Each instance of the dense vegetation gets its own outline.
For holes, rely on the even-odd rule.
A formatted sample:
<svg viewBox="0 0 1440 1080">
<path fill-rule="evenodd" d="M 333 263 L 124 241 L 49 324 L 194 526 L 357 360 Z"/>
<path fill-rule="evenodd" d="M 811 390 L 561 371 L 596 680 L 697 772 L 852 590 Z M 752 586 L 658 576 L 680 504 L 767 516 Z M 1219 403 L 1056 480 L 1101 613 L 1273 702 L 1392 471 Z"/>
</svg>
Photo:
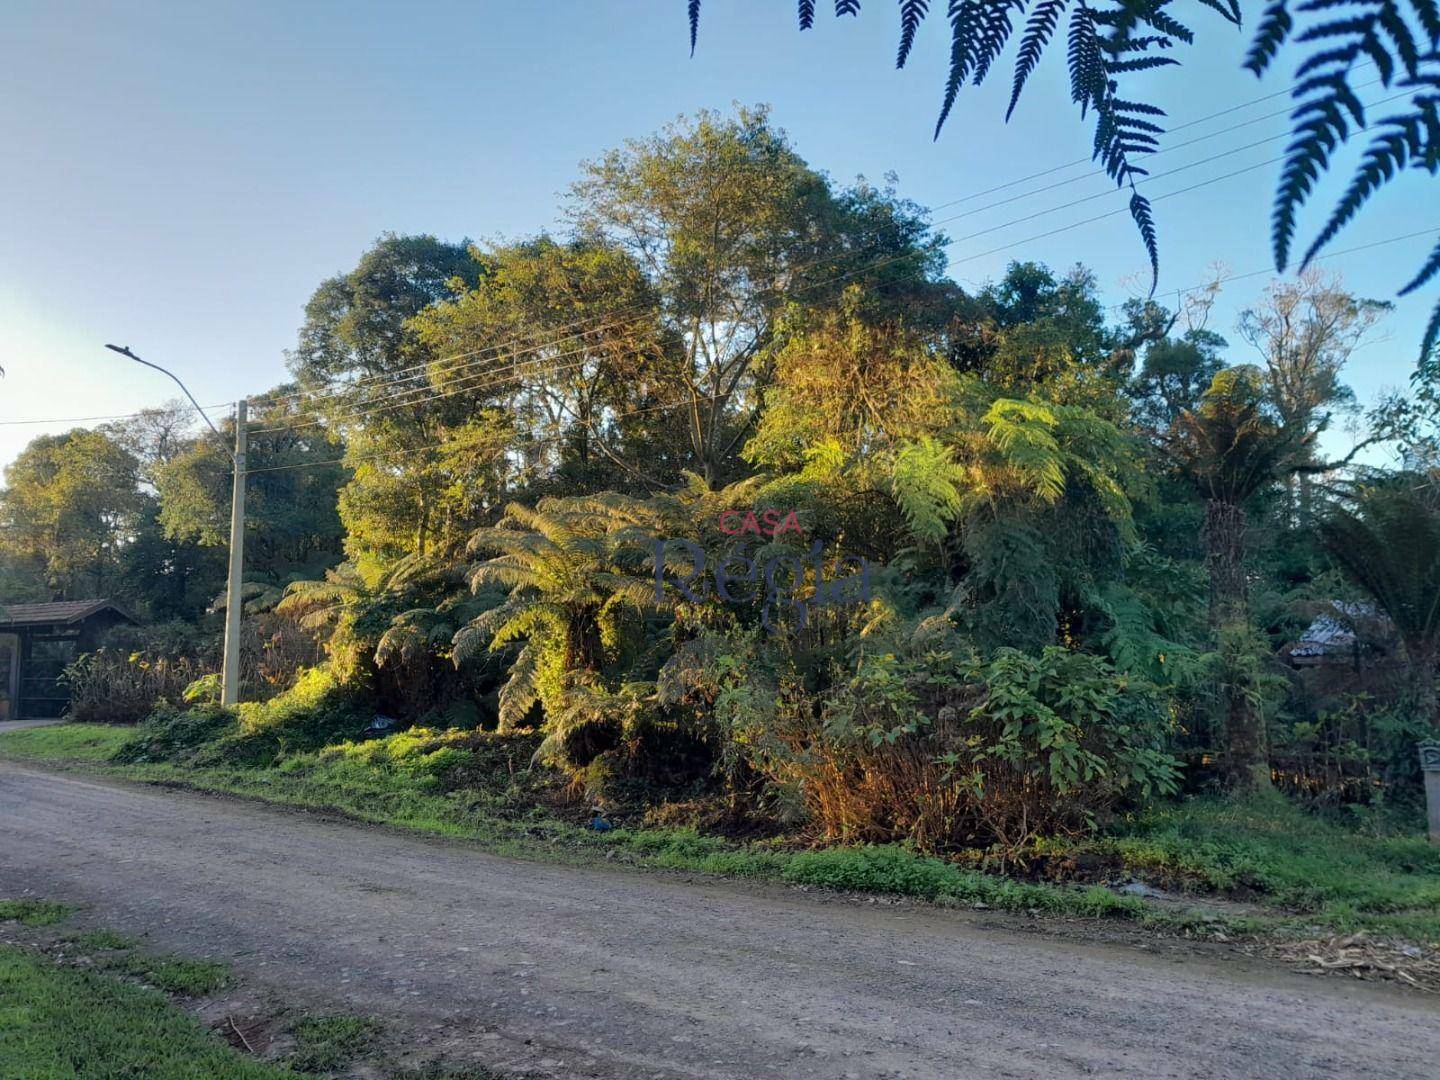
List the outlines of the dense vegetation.
<svg viewBox="0 0 1440 1080">
<path fill-rule="evenodd" d="M 902 845 L 951 858 L 1025 859 L 1153 801 L 1205 789 L 1281 787 L 1310 804 L 1377 823 L 1413 812 L 1419 789 L 1413 742 L 1436 731 L 1440 528 L 1430 396 L 1360 406 L 1344 383 L 1345 362 L 1386 311 L 1313 270 L 1258 294 L 1238 326 L 1242 349 L 1206 325 L 1214 290 L 1177 311 L 1143 299 L 1107 310 L 1089 273 L 1020 262 L 973 294 L 944 277 L 943 239 L 895 189 L 839 184 L 807 164 L 761 110 L 687 119 L 586 165 L 567 202 L 565 233 L 480 245 L 388 235 L 313 295 L 289 363 L 295 380 L 252 401 L 245 706 L 220 709 L 213 674 L 229 485 L 226 447 L 168 408 L 94 430 L 38 438 L 8 470 L 0 513 L 0 600 L 114 595 L 148 618 L 72 668 L 77 717 L 146 719 L 117 759 L 225 771 L 284 770 L 296 783 L 363 784 L 366 770 L 484 801 L 495 755 L 531 778 L 506 795 L 738 835 Z M 1301 668 L 1291 647 L 1320 616 L 1352 635 L 1345 651 Z M 365 743 L 364 728 L 379 711 L 416 733 Z M 1361 466 L 1393 453 L 1403 470 Z"/>
</svg>

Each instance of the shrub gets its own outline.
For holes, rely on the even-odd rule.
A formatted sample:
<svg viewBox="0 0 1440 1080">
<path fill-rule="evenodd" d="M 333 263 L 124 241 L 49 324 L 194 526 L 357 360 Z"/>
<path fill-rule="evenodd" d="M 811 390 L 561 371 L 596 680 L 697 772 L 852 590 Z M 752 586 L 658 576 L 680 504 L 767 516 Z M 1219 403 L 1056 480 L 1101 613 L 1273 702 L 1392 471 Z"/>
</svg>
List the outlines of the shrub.
<svg viewBox="0 0 1440 1080">
<path fill-rule="evenodd" d="M 209 703 L 182 709 L 165 703 L 156 708 L 114 758 L 123 763 L 177 761 L 200 765 L 273 766 L 285 752 L 315 750 L 334 742 L 356 738 L 373 716 L 357 693 L 344 687 L 325 669 L 312 669 L 302 674 L 293 688 L 267 702 L 243 703 L 233 710 Z"/>
<path fill-rule="evenodd" d="M 94 652 L 81 655 L 67 667 L 63 676 L 70 689 L 69 719 L 79 722 L 135 723 L 143 719 L 162 701 L 180 701 L 187 687 L 209 669 L 209 662 L 197 656 L 176 655 L 168 656 L 149 651 L 127 651 L 105 646 Z"/>
<path fill-rule="evenodd" d="M 202 748 L 235 727 L 235 716 L 231 711 L 216 705 L 199 705 L 184 709 L 162 702 L 139 726 L 129 740 L 114 753 L 112 760 L 124 764 L 165 762 L 189 759 Z"/>
<path fill-rule="evenodd" d="M 728 688 L 717 697 L 717 709 L 734 732 L 733 741 L 762 774 L 796 792 L 827 839 L 871 843 L 903 842 L 925 851 L 998 847 L 1003 858 L 1039 836 L 1093 829 L 1097 814 L 1124 799 L 1175 790 L 1176 763 L 1160 750 L 1164 716 L 1154 693 L 1120 676 L 1101 658 L 1052 646 L 1036 657 L 1004 648 L 986 663 L 945 650 L 905 658 L 892 653 L 864 654 L 848 677 L 814 693 L 795 683 L 757 689 L 748 664 L 736 664 Z"/>
<path fill-rule="evenodd" d="M 286 752 L 315 750 L 335 742 L 358 737 L 374 715 L 359 691 L 343 686 L 335 676 L 323 667 L 302 672 L 293 687 L 268 701 L 243 703 L 236 708 L 236 727 L 224 733 L 197 756 L 197 763 L 260 766 L 273 764 Z"/>
</svg>

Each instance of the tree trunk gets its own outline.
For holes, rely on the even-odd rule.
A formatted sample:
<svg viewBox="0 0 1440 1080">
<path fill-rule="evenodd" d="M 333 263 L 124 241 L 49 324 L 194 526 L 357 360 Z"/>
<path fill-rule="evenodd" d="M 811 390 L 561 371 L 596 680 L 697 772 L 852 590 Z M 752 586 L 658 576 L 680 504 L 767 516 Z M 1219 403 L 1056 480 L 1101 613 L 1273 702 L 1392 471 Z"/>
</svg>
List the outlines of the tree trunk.
<svg viewBox="0 0 1440 1080">
<path fill-rule="evenodd" d="M 1437 699 L 1436 682 L 1437 659 L 1435 650 L 1420 643 L 1405 642 L 1405 647 L 1411 696 L 1414 701 L 1417 715 L 1433 729 L 1440 729 L 1440 699 Z"/>
<path fill-rule="evenodd" d="M 1248 622 L 1248 588 L 1245 576 L 1244 555 L 1246 522 L 1244 510 L 1238 505 L 1211 499 L 1207 502 L 1204 532 L 1209 589 L 1209 621 L 1212 631 L 1238 621 Z"/>
<path fill-rule="evenodd" d="M 422 558 L 426 555 L 428 537 L 430 513 L 430 503 L 428 492 L 422 487 L 419 496 L 419 519 L 416 531 L 416 546 L 417 554 Z"/>
<path fill-rule="evenodd" d="M 1209 578 L 1209 622 L 1223 663 L 1222 681 L 1225 743 L 1223 761 L 1228 784 L 1236 790 L 1254 790 L 1271 786 L 1263 713 L 1251 692 L 1254 671 L 1246 653 L 1251 632 L 1244 561 L 1246 521 L 1242 506 L 1213 499 L 1208 502 L 1204 530 Z"/>
</svg>

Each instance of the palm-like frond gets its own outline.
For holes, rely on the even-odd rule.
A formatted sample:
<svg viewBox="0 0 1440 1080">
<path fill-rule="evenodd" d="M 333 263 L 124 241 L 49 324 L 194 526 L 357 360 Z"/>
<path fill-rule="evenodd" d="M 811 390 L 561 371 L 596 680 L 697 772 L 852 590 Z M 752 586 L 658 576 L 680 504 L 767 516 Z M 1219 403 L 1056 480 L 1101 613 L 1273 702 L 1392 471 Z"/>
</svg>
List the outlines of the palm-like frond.
<svg viewBox="0 0 1440 1080">
<path fill-rule="evenodd" d="M 1241 366 L 1219 372 L 1197 407 L 1180 415 L 1169 436 L 1169 448 L 1183 475 L 1208 499 L 1237 506 L 1282 476 L 1297 447 L 1296 432 L 1287 431 L 1271 413 L 1265 398 L 1262 377 L 1255 367 Z"/>
<path fill-rule="evenodd" d="M 1130 188 L 1129 209 L 1152 265 L 1152 279 L 1158 275 L 1158 240 L 1150 204 L 1134 187 L 1145 172 L 1132 159 L 1155 150 L 1162 130 L 1153 118 L 1162 115 L 1160 109 L 1122 97 L 1118 85 L 1123 76 L 1177 63 L 1167 52 L 1177 43 L 1192 43 L 1193 30 L 1172 14 L 1172 0 L 949 0 L 944 11 L 949 24 L 949 63 L 934 135 L 938 137 L 966 83 L 982 84 L 1013 37 L 1016 20 L 1023 17 L 1025 27 L 1015 65 L 1007 117 L 1012 115 L 1022 92 L 1068 9 L 1067 49 L 1073 99 L 1083 116 L 1094 113 L 1094 156 L 1118 185 Z M 920 26 L 931 10 L 930 0 L 899 0 L 900 32 L 896 63 L 901 68 L 909 57 Z M 1238 27 L 1240 14 L 1237 0 L 1201 0 L 1202 4 Z M 802 0 L 798 9 L 802 30 L 814 23 L 814 3 Z M 836 15 L 858 15 L 860 0 L 836 0 Z M 688 9 L 693 55 L 700 5 L 691 0 Z"/>
<path fill-rule="evenodd" d="M 1303 256 L 1302 265 L 1312 261 L 1381 189 L 1409 167 L 1435 174 L 1440 168 L 1440 7 L 1432 0 L 1271 0 L 1263 15 L 1246 62 L 1247 69 L 1262 75 L 1286 42 L 1305 47 L 1296 70 L 1292 137 L 1279 180 L 1272 215 L 1272 244 L 1277 270 L 1288 266 L 1302 208 L 1342 147 L 1366 125 L 1365 111 L 1351 80 L 1357 69 L 1373 64 L 1385 87 L 1394 84 L 1410 92 L 1409 109 L 1382 121 L 1352 180 Z M 1421 348 L 1422 378 L 1440 330 L 1440 305 L 1436 305 Z M 1440 269 L 1432 260 L 1402 294 L 1430 280 Z M 1307 21 L 1298 28 L 1296 15 Z"/>
<path fill-rule="evenodd" d="M 510 731 L 518 727 L 540 698 L 536 680 L 540 650 L 531 642 L 522 649 L 511 668 L 509 677 L 499 692 L 498 726 L 500 731 Z"/>
<path fill-rule="evenodd" d="M 1393 624 L 1408 648 L 1429 656 L 1440 646 L 1440 496 L 1432 478 L 1404 473 L 1377 485 L 1362 487 L 1350 507 L 1339 508 L 1321 524 L 1321 536 L 1327 551 L 1345 573 L 1368 593 Z"/>
<path fill-rule="evenodd" d="M 1386 87 L 1395 82 L 1410 92 L 1410 110 L 1389 120 L 1304 259 L 1308 264 L 1382 187 L 1408 166 L 1440 172 L 1440 125 L 1435 114 L 1440 85 L 1440 4 L 1435 0 L 1267 0 L 1243 65 L 1257 76 L 1263 75 L 1288 41 L 1306 47 L 1296 73 L 1292 134 L 1272 210 L 1272 240 L 1277 270 L 1287 268 L 1300 211 L 1341 146 L 1366 124 L 1364 109 L 1350 78 L 1359 67 L 1373 63 Z M 944 12 L 950 25 L 949 62 L 935 133 L 937 138 L 966 82 L 982 83 L 1013 35 L 1015 19 L 1025 19 L 1005 118 L 1011 118 L 1026 85 L 1068 12 L 1066 47 L 1072 98 L 1083 116 L 1094 114 L 1093 155 L 1119 187 L 1129 187 L 1128 209 L 1150 261 L 1153 289 L 1159 274 L 1159 236 L 1152 206 L 1135 186 L 1147 173 L 1136 160 L 1158 148 L 1162 110 L 1121 94 L 1122 77 L 1175 64 L 1174 45 L 1193 43 L 1193 29 L 1175 16 L 1173 0 L 949 0 Z M 931 10 L 928 0 L 901 0 L 897 68 L 908 60 L 920 26 Z M 1431 354 L 1440 338 L 1440 306 L 1436 304 L 1421 349 L 1422 378 L 1435 374 Z M 1201 5 L 1238 27 L 1242 23 L 1239 0 L 1200 0 Z M 814 23 L 814 0 L 800 0 L 799 19 L 802 30 Z M 688 7 L 693 56 L 700 4 L 691 0 Z M 1432 259 L 1409 288 L 1433 280 L 1440 268 Z M 836 14 L 857 15 L 859 0 L 839 0 Z"/>
<path fill-rule="evenodd" d="M 896 454 L 891 473 L 891 492 L 914 534 L 924 540 L 937 541 L 944 536 L 950 524 L 960 512 L 965 474 L 955 461 L 951 450 L 931 438 L 902 446 Z"/>
</svg>

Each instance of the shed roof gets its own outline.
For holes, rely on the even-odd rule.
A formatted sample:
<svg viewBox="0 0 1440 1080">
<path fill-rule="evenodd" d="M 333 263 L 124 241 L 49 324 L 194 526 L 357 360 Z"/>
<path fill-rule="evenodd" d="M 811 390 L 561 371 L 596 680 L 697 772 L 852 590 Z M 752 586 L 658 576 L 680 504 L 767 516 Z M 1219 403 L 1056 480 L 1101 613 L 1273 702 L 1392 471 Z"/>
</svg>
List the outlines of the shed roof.
<svg viewBox="0 0 1440 1080">
<path fill-rule="evenodd" d="M 74 625 L 104 611 L 114 611 L 127 621 L 134 622 L 134 618 L 114 601 L 99 600 L 67 601 L 47 603 L 25 603 L 0 606 L 0 628 L 25 626 L 60 625 Z"/>
</svg>

